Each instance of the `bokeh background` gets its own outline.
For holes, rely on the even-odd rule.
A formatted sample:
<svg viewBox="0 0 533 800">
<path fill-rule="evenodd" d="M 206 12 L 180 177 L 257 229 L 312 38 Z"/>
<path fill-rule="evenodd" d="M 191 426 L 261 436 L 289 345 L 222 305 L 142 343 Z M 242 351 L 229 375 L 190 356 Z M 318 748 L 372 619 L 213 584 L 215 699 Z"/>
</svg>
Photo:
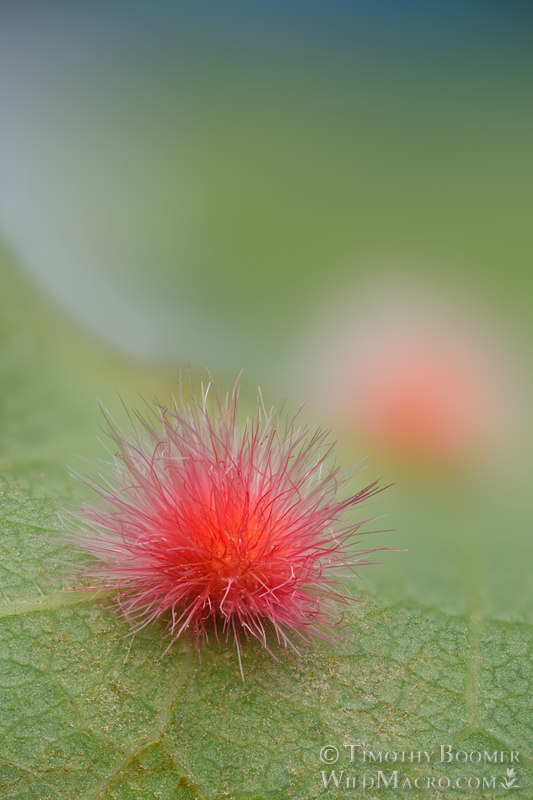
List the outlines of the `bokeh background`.
<svg viewBox="0 0 533 800">
<path fill-rule="evenodd" d="M 362 582 L 385 597 L 403 597 L 459 615 L 481 606 L 496 619 L 521 620 L 531 615 L 531 445 L 530 356 L 533 339 L 533 202 L 532 13 L 526 2 L 414 2 L 231 2 L 2 3 L 0 13 L 0 236 L 18 270 L 29 278 L 59 320 L 65 318 L 124 361 L 176 377 L 188 365 L 200 375 L 207 369 L 228 387 L 243 367 L 242 393 L 251 406 L 258 383 L 270 403 L 301 407 L 306 422 L 328 426 L 339 441 L 339 460 L 347 466 L 368 456 L 366 476 L 394 483 L 376 505 L 375 513 L 390 515 L 376 526 L 395 529 L 375 543 L 408 548 L 409 553 L 385 554 L 382 567 L 365 571 Z M 139 377 L 138 394 L 150 395 L 153 388 Z"/>
</svg>

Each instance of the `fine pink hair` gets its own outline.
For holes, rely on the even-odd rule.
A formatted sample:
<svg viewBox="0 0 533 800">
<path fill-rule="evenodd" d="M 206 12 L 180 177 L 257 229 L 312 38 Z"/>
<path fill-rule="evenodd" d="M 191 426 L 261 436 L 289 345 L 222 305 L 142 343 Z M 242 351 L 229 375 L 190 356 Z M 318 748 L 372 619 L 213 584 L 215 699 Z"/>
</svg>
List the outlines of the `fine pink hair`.
<svg viewBox="0 0 533 800">
<path fill-rule="evenodd" d="M 190 635 L 198 646 L 210 633 L 234 638 L 240 662 L 243 639 L 254 637 L 270 652 L 274 639 L 285 650 L 295 647 L 293 638 L 328 637 L 341 618 L 340 606 L 353 600 L 343 589 L 345 579 L 357 567 L 368 564 L 367 554 L 388 548 L 358 549 L 363 522 L 345 521 L 345 514 L 380 491 L 377 481 L 354 493 L 341 497 L 355 471 L 342 475 L 338 467 L 329 463 L 333 446 L 322 429 L 312 432 L 298 425 L 298 416 L 288 419 L 282 412 L 266 411 L 260 395 L 255 416 L 238 425 L 238 383 L 230 394 L 223 397 L 211 383 L 198 396 L 180 394 L 171 407 L 149 406 L 147 411 L 129 414 L 129 430 L 126 434 L 104 408 L 112 459 L 99 463 L 99 478 L 80 477 L 99 497 L 99 504 L 85 504 L 78 509 L 70 542 L 93 557 L 83 569 L 93 588 L 115 589 L 118 606 L 136 631 L 161 618 L 165 618 L 171 646 L 181 635 Z"/>
</svg>

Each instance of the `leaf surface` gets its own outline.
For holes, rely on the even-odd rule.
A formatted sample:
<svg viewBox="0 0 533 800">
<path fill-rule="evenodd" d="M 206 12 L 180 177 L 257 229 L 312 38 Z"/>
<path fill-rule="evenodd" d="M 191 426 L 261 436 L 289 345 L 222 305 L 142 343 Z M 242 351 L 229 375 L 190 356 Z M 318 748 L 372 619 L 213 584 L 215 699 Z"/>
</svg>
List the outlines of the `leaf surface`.
<svg viewBox="0 0 533 800">
<path fill-rule="evenodd" d="M 344 622 L 345 637 L 337 644 L 317 644 L 303 650 L 301 660 L 274 660 L 253 642 L 243 649 L 244 684 L 241 678 L 232 646 L 213 643 L 203 650 L 201 662 L 186 644 L 162 656 L 166 645 L 157 626 L 141 631 L 131 644 L 126 623 L 91 591 L 66 592 L 73 556 L 49 534 L 59 528 L 58 512 L 84 495 L 65 470 L 75 451 L 89 457 L 99 454 L 97 395 L 108 401 L 117 389 L 126 397 L 144 387 L 161 393 L 171 389 L 171 378 L 108 356 L 41 305 L 4 260 L 1 270 L 0 531 L 0 710 L 2 725 L 0 752 L 0 795 L 8 800 L 121 799 L 199 800 L 269 798 L 308 800 L 330 796 L 360 796 L 351 789 L 322 785 L 332 773 L 355 779 L 399 770 L 404 780 L 419 780 L 419 788 L 376 790 L 378 796 L 415 798 L 533 796 L 533 785 L 526 759 L 531 733 L 527 699 L 531 694 L 531 637 L 524 613 L 514 612 L 512 598 L 502 614 L 492 613 L 499 586 L 491 535 L 484 551 L 488 564 L 476 564 L 476 538 L 469 551 L 462 531 L 449 535 L 449 552 L 440 557 L 441 537 L 427 543 L 428 531 L 415 532 L 411 548 L 419 542 L 425 558 L 398 568 L 406 574 L 418 567 L 410 591 L 375 592 L 378 583 L 353 584 L 362 602 L 351 609 Z M 441 744 L 465 753 L 519 751 L 519 762 L 441 763 Z M 457 790 L 426 785 L 429 779 L 475 778 L 495 779 L 494 787 Z M 362 761 L 361 746 L 375 754 L 429 751 L 431 761 Z M 439 572 L 439 565 L 465 563 L 463 582 Z M 319 755 L 325 745 L 339 748 L 339 762 L 327 765 Z M 514 767 L 519 788 L 505 789 L 500 784 Z M 515 558 L 517 581 L 523 580 L 524 568 Z M 351 763 L 349 744 L 360 745 Z"/>
</svg>

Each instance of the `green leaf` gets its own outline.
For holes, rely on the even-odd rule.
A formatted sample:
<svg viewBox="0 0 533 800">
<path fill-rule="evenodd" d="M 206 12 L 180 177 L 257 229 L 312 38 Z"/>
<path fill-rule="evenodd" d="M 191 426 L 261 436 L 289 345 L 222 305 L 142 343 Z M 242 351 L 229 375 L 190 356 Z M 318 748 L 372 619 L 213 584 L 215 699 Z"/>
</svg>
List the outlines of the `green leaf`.
<svg viewBox="0 0 533 800">
<path fill-rule="evenodd" d="M 217 798 L 304 800 L 329 796 L 423 798 L 532 797 L 533 783 L 525 757 L 531 740 L 526 698 L 531 694 L 530 634 L 522 613 L 514 612 L 512 595 L 502 614 L 494 614 L 500 583 L 491 579 L 501 554 L 492 544 L 483 551 L 488 564 L 477 563 L 477 541 L 456 530 L 446 540 L 437 534 L 446 523 L 441 506 L 433 529 L 417 520 L 412 510 L 419 497 L 404 501 L 403 520 L 411 519 L 411 554 L 390 556 L 384 576 L 395 572 L 401 579 L 378 592 L 359 581 L 352 587 L 362 600 L 348 615 L 343 626 L 345 637 L 335 645 L 321 643 L 304 648 L 301 659 L 275 661 L 253 642 L 243 652 L 244 684 L 231 645 L 212 643 L 202 651 L 201 662 L 186 644 L 163 655 L 166 644 L 157 625 L 140 632 L 131 644 L 127 623 L 91 591 L 67 592 L 73 555 L 48 534 L 59 528 L 58 511 L 81 497 L 84 490 L 71 481 L 64 464 L 73 462 L 72 451 L 91 457 L 99 453 L 97 396 L 110 403 L 117 388 L 126 397 L 170 391 L 172 378 L 108 356 L 41 305 L 4 262 L 1 272 L 0 520 L 2 537 L 0 561 L 0 795 L 8 800 L 111 799 L 213 800 Z M 335 789 L 331 777 L 376 777 L 380 768 L 388 781 L 396 768 L 402 780 L 419 780 L 419 789 Z M 377 753 L 433 751 L 430 762 L 363 762 L 360 748 L 351 764 L 349 744 Z M 441 763 L 440 746 L 462 753 L 519 753 L 519 761 Z M 494 788 L 438 789 L 422 782 L 494 776 Z M 339 762 L 326 764 L 319 754 L 326 745 L 339 748 Z M 464 564 L 463 576 L 444 575 L 446 564 Z M 525 573 L 517 553 L 512 563 L 520 582 Z M 518 788 L 503 789 L 512 780 L 515 769 Z M 445 540 L 450 552 L 439 552 Z"/>
</svg>

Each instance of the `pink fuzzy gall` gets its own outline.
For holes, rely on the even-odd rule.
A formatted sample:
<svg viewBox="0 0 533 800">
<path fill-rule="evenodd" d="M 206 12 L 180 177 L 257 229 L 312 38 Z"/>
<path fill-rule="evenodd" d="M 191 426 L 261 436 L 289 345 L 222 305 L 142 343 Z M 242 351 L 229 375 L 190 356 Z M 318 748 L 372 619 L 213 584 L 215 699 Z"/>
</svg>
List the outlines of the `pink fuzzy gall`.
<svg viewBox="0 0 533 800">
<path fill-rule="evenodd" d="M 269 639 L 272 632 L 283 649 L 295 648 L 290 636 L 330 638 L 330 630 L 339 620 L 339 605 L 353 600 L 341 592 L 345 572 L 369 563 L 365 557 L 376 550 L 360 550 L 354 536 L 364 523 L 343 522 L 343 514 L 380 491 L 376 482 L 340 500 L 338 491 L 351 477 L 326 464 L 333 446 L 326 441 L 327 432 L 319 430 L 312 434 L 278 412 L 266 412 L 260 399 L 255 417 L 240 428 L 237 423 L 238 388 L 223 399 L 211 383 L 198 399 L 187 400 L 181 395 L 172 408 L 151 407 L 149 414 L 130 416 L 131 432 L 126 435 L 104 410 L 113 445 L 112 460 L 105 463 L 101 482 L 82 478 L 102 500 L 98 505 L 84 505 L 79 509 L 71 542 L 94 557 L 84 573 L 92 582 L 91 588 L 115 589 L 117 603 L 135 631 L 162 617 L 166 619 L 171 646 L 183 634 L 191 635 L 198 647 L 211 629 L 217 638 L 221 629 L 226 639 L 233 635 L 240 663 L 243 638 L 256 637 L 270 653 Z"/>
</svg>

